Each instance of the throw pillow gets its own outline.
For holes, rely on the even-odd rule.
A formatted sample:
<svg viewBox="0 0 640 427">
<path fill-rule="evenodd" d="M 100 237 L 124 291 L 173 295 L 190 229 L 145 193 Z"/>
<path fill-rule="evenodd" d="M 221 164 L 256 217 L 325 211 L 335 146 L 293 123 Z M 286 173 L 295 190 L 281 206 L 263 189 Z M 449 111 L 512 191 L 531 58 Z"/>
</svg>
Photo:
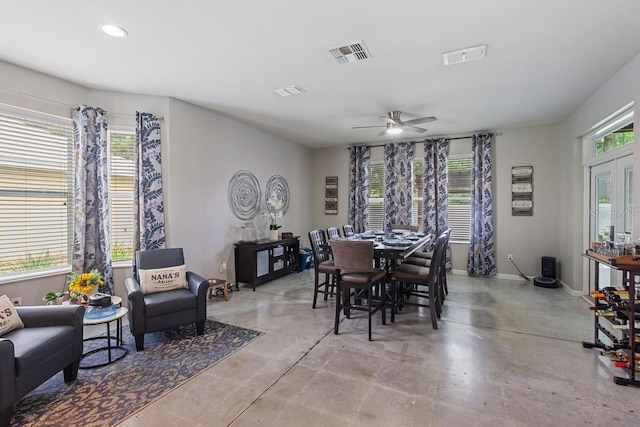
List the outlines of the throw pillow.
<svg viewBox="0 0 640 427">
<path fill-rule="evenodd" d="M 24 325 L 17 312 L 12 302 L 8 296 L 2 295 L 0 298 L 0 335 L 4 334 L 15 329 L 23 328 Z"/>
<path fill-rule="evenodd" d="M 186 266 L 184 265 L 155 269 L 140 269 L 139 272 L 141 290 L 143 294 L 147 294 L 185 288 L 188 288 L 186 277 Z"/>
</svg>

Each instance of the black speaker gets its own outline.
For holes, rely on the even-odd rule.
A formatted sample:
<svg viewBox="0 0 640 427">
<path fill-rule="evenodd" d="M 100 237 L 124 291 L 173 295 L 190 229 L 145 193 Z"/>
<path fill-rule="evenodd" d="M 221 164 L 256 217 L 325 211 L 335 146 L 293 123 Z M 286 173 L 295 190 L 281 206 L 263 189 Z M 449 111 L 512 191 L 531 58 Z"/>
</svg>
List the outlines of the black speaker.
<svg viewBox="0 0 640 427">
<path fill-rule="evenodd" d="M 542 276 L 545 277 L 555 279 L 556 277 L 556 257 L 542 256 Z"/>
</svg>

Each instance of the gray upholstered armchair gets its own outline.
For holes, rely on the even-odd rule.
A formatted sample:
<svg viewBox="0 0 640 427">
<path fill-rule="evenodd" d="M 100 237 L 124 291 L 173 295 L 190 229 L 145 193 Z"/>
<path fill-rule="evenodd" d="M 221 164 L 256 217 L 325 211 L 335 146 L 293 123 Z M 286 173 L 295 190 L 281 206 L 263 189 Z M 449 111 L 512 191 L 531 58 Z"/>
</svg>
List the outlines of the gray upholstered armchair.
<svg viewBox="0 0 640 427">
<path fill-rule="evenodd" d="M 85 309 L 80 305 L 36 306 L 17 307 L 16 311 L 24 324 L 24 328 L 14 330 L 0 336 L 0 427 L 8 427 L 16 403 L 31 391 L 61 370 L 63 370 L 65 382 L 71 382 L 76 378 L 83 351 L 83 320 Z"/>
<path fill-rule="evenodd" d="M 136 252 L 136 276 L 125 280 L 125 288 L 128 298 L 128 317 L 131 333 L 135 338 L 137 352 L 144 349 L 144 334 L 195 322 L 198 336 L 203 334 L 206 315 L 206 296 L 209 285 L 208 281 L 197 274 L 190 271 L 186 271 L 187 288 L 168 290 L 151 293 L 143 293 L 140 281 L 140 274 L 142 270 L 153 270 L 184 265 L 183 248 L 173 248 L 142 251 Z"/>
</svg>

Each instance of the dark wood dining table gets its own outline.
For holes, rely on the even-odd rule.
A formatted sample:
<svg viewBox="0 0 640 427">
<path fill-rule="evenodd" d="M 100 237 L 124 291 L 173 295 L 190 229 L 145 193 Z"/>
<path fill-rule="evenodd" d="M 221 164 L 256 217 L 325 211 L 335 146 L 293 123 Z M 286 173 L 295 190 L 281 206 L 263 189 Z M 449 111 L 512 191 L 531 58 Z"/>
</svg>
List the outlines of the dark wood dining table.
<svg viewBox="0 0 640 427">
<path fill-rule="evenodd" d="M 386 233 L 383 235 L 379 233 L 370 232 L 366 232 L 361 234 L 357 234 L 351 237 L 345 238 L 343 236 L 342 240 L 368 240 L 374 242 L 374 259 L 377 267 L 381 267 L 383 259 L 388 262 L 383 263 L 388 272 L 400 261 L 405 259 L 431 241 L 431 235 L 404 233 L 406 234 L 395 233 L 394 238 L 389 238 Z M 327 245 L 323 245 L 322 250 L 330 251 L 330 245 L 327 241 Z"/>
</svg>

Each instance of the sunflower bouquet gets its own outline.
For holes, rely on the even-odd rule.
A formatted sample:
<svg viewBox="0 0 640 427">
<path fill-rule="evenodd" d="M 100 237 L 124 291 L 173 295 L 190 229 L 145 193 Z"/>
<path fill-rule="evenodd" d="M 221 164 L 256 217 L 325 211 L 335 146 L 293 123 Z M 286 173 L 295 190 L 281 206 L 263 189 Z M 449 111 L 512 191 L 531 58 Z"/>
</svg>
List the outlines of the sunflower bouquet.
<svg viewBox="0 0 640 427">
<path fill-rule="evenodd" d="M 97 286 L 104 284 L 104 281 L 100 272 L 96 269 L 93 269 L 88 272 L 80 273 L 72 273 L 69 278 L 68 286 L 69 290 L 70 302 L 74 303 L 79 302 L 83 303 L 89 301 L 89 293 Z"/>
</svg>

